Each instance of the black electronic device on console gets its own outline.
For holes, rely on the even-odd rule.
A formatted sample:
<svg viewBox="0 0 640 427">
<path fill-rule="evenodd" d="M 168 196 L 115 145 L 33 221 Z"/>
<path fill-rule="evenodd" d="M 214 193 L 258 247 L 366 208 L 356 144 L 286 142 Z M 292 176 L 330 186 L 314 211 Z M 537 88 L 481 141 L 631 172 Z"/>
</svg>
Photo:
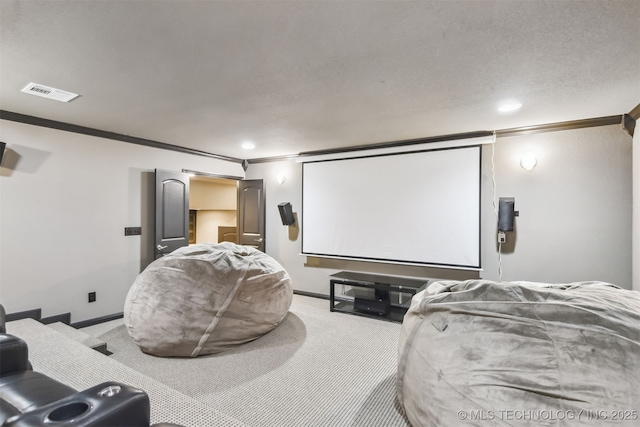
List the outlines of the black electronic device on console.
<svg viewBox="0 0 640 427">
<path fill-rule="evenodd" d="M 389 292 L 384 290 L 379 290 L 375 289 L 375 299 L 370 299 L 359 297 L 354 297 L 354 309 L 383 316 L 389 314 L 391 307 Z"/>
</svg>

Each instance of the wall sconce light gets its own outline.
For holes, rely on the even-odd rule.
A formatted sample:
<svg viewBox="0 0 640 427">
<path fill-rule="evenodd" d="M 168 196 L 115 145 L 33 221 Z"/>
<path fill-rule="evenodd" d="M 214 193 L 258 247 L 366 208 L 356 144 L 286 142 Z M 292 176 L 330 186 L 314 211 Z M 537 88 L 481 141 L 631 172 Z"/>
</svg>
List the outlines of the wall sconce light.
<svg viewBox="0 0 640 427">
<path fill-rule="evenodd" d="M 283 174 L 281 173 L 276 176 L 276 180 L 278 183 L 279 184 L 283 184 L 286 180 L 286 176 Z"/>
<path fill-rule="evenodd" d="M 524 154 L 520 162 L 521 167 L 526 170 L 530 171 L 535 168 L 537 164 L 537 160 L 536 156 L 532 153 L 529 152 Z"/>
</svg>

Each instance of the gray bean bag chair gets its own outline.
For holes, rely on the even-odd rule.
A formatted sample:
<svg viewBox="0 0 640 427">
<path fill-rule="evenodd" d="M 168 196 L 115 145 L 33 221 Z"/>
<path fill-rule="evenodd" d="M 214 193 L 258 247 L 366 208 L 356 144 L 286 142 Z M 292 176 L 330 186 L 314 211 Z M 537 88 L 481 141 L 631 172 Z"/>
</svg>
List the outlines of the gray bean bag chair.
<svg viewBox="0 0 640 427">
<path fill-rule="evenodd" d="M 275 328 L 285 317 L 292 301 L 292 290 L 290 277 L 281 265 L 271 257 L 255 249 L 226 242 L 219 244 L 199 244 L 181 248 L 153 262 L 137 277 L 126 298 L 124 309 L 124 322 L 129 334 L 144 353 L 160 356 L 174 356 L 193 357 L 220 352 L 258 338 Z"/>
<path fill-rule="evenodd" d="M 625 290 L 611 284 L 596 282 L 551 285 L 526 282 L 501 283 L 475 280 L 462 282 L 446 281 L 436 282 L 414 297 L 403 322 L 400 339 L 397 378 L 398 398 L 413 426 L 630 426 L 640 426 L 640 292 Z"/>
</svg>

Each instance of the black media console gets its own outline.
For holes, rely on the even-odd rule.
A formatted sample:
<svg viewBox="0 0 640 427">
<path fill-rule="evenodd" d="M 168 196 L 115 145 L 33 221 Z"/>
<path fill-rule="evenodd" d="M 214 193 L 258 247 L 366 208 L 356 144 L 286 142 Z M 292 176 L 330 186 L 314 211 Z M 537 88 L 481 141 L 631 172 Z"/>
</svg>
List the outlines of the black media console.
<svg viewBox="0 0 640 427">
<path fill-rule="evenodd" d="M 330 312 L 340 312 L 369 317 L 396 322 L 402 322 L 404 315 L 408 309 L 413 295 L 423 290 L 428 285 L 428 279 L 423 279 L 410 278 L 343 271 L 330 275 Z M 341 285 L 337 294 L 336 285 Z"/>
</svg>

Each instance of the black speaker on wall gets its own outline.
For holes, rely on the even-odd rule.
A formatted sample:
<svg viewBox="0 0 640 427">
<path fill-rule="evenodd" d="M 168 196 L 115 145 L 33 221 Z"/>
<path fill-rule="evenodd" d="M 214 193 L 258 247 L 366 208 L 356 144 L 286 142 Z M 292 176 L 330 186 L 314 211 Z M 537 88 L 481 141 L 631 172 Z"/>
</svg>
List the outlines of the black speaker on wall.
<svg viewBox="0 0 640 427">
<path fill-rule="evenodd" d="M 0 165 L 1 165 L 5 149 L 6 145 L 6 143 L 2 142 L 0 142 Z"/>
<path fill-rule="evenodd" d="M 284 225 L 291 225 L 295 223 L 295 219 L 293 213 L 291 204 L 288 202 L 284 202 L 279 204 L 278 203 L 278 207 L 283 226 Z"/>
<path fill-rule="evenodd" d="M 514 231 L 515 204 L 515 199 L 511 197 L 506 197 L 504 198 L 499 198 L 498 223 L 498 231 Z"/>
</svg>

